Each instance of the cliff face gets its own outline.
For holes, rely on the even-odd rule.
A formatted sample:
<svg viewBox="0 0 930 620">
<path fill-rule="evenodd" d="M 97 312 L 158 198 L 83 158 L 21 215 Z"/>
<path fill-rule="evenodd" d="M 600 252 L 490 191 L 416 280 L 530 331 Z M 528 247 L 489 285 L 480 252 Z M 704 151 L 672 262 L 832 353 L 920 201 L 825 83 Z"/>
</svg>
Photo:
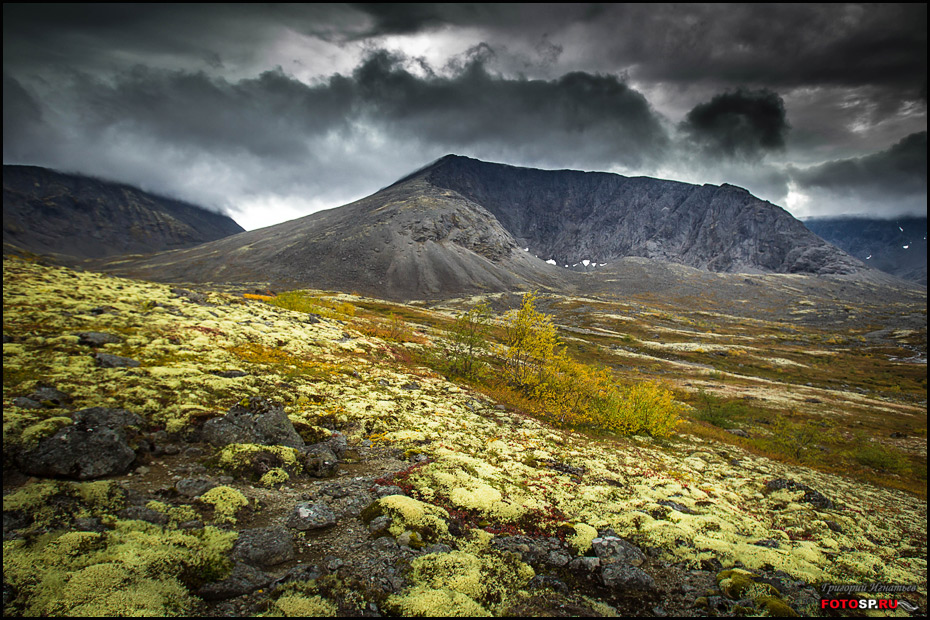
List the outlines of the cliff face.
<svg viewBox="0 0 930 620">
<path fill-rule="evenodd" d="M 492 164 L 450 155 L 422 172 L 433 185 L 453 190 L 488 209 L 517 240 L 537 256 L 570 266 L 586 260 L 592 263 L 605 263 L 627 256 L 651 258 L 719 272 L 761 272 L 821 274 L 852 273 L 863 268 L 862 263 L 814 235 L 786 211 L 735 186 L 702 186 L 642 177 L 630 178 L 614 174 L 571 171 L 545 171 Z"/>
<path fill-rule="evenodd" d="M 187 203 L 147 193 L 133 187 L 75 175 L 69 175 L 38 167 L 3 165 L 3 242 L 38 254 L 53 253 L 79 258 L 94 258 L 135 253 L 149 253 L 199 244 L 244 231 L 231 218 Z"/>
</svg>

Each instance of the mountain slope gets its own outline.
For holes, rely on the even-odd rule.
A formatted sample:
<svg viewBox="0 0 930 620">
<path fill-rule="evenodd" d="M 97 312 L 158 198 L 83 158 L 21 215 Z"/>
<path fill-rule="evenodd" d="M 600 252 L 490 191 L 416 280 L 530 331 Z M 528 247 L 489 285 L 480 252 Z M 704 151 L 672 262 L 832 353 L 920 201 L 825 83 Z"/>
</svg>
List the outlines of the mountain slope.
<svg viewBox="0 0 930 620">
<path fill-rule="evenodd" d="M 566 170 L 548 171 L 492 164 L 457 156 L 446 156 L 426 171 L 427 179 L 436 186 L 451 189 L 484 206 L 520 241 L 541 257 L 556 259 L 557 264 L 574 264 L 586 260 L 603 263 L 629 256 L 652 258 L 719 272 L 756 272 L 838 274 L 852 273 L 862 268 L 859 262 L 819 239 L 783 209 L 752 196 L 747 190 L 733 186 L 694 185 L 645 177 L 630 178 L 615 174 Z"/>
<path fill-rule="evenodd" d="M 346 206 L 181 251 L 140 260 L 111 261 L 104 268 L 128 275 L 160 280 L 229 281 L 268 281 L 276 284 L 333 288 L 395 298 L 430 298 L 532 287 L 571 291 L 586 283 L 586 277 L 563 267 L 587 260 L 600 265 L 626 257 L 644 257 L 716 272 L 850 274 L 867 268 L 860 262 L 816 236 L 786 212 L 735 187 L 698 186 L 646 178 L 632 179 L 613 174 L 534 170 L 447 156 L 370 196 Z"/>
<path fill-rule="evenodd" d="M 79 258 L 95 258 L 133 253 L 148 253 L 195 245 L 244 231 L 231 218 L 184 202 L 154 195 L 129 186 L 76 175 L 70 175 L 39 167 L 3 165 L 3 240 L 6 250 L 8 245 L 39 254 L 51 253 Z"/>
<path fill-rule="evenodd" d="M 804 224 L 819 236 L 873 267 L 901 278 L 926 285 L 927 279 L 927 218 L 911 217 L 889 220 L 855 217 L 824 217 L 804 220 Z"/>
<path fill-rule="evenodd" d="M 497 291 L 542 284 L 562 287 L 559 271 L 519 249 L 512 236 L 487 210 L 451 191 L 438 189 L 420 178 L 395 185 L 349 205 L 317 213 L 285 223 L 219 240 L 191 249 L 162 254 L 142 260 L 110 261 L 106 269 L 132 275 L 164 280 L 267 281 L 383 294 L 392 298 L 429 297 L 488 290 Z"/>
</svg>

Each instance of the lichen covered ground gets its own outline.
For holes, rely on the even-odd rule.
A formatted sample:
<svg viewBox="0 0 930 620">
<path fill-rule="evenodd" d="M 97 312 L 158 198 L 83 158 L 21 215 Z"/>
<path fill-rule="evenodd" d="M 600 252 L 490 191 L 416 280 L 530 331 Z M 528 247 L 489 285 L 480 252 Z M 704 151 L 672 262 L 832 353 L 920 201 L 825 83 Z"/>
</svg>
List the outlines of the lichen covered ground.
<svg viewBox="0 0 930 620">
<path fill-rule="evenodd" d="M 388 535 L 448 546 L 448 550 L 418 550 L 399 570 L 403 579 L 387 598 L 367 598 L 364 589 L 356 590 L 355 613 L 370 613 L 375 608 L 403 615 L 556 613 L 543 598 L 525 590 L 535 571 L 516 557 L 492 550 L 491 539 L 517 535 L 561 538 L 583 557 L 596 533 L 610 531 L 648 552 L 647 570 L 657 576 L 658 602 L 677 614 L 702 615 L 708 612 L 671 580 L 713 566 L 782 575 L 798 584 L 891 582 L 918 586 L 912 601 L 926 610 L 926 501 L 913 494 L 762 456 L 735 444 L 687 433 L 663 443 L 644 437 L 597 437 L 558 429 L 404 359 L 404 346 L 362 334 L 351 316 L 319 318 L 243 297 L 250 289 L 204 292 L 4 259 L 4 454 L 33 445 L 69 424 L 71 411 L 92 407 L 124 408 L 143 417 L 147 432 L 179 437 L 252 395 L 278 401 L 299 430 L 327 427 L 344 432 L 355 458 L 342 466 L 345 473 L 378 475 L 378 484 L 396 486 L 403 494 L 381 500 L 393 521 Z M 45 507 L 42 498 L 58 497 L 41 480 L 4 476 L 4 511 L 28 510 L 43 514 L 4 543 L 4 604 L 7 614 L 74 614 L 86 611 L 161 614 L 211 613 L 212 608 L 197 597 L 198 580 L 162 578 L 164 568 L 133 545 L 162 536 L 165 557 L 183 556 L 190 566 L 221 567 L 217 556 L 233 544 L 224 538 L 244 529 L 283 522 L 294 502 L 327 482 L 297 477 L 281 447 L 278 468 L 261 481 L 231 474 L 194 502 L 176 498 L 152 509 L 189 511 L 159 527 L 115 516 L 116 510 L 80 500 Z M 636 365 L 636 356 L 718 354 L 735 364 L 727 370 L 700 368 L 686 381 L 720 393 L 730 390 L 798 403 L 819 412 L 849 403 L 858 411 L 874 411 L 861 394 L 802 384 L 786 390 L 782 373 L 829 364 L 834 349 L 810 350 L 805 357 L 751 325 L 729 339 L 707 326 L 677 326 L 663 314 L 664 329 L 630 336 L 630 325 L 643 318 L 616 305 L 599 309 L 583 327 L 602 337 L 627 337 L 628 349 L 580 336 L 589 350 Z M 249 610 L 288 615 L 345 613 L 349 580 L 339 571 L 341 587 L 295 586 L 272 601 L 251 598 Z M 137 492 L 158 487 L 187 467 L 177 458 L 150 457 L 135 471 L 111 481 Z M 583 587 L 572 600 L 577 613 L 629 612 L 622 596 L 597 584 Z M 70 395 L 67 405 L 24 408 L 13 403 L 45 385 Z M 368 540 L 368 529 L 361 515 L 340 520 L 331 536 Z M 56 509 L 98 519 L 106 531 L 85 531 L 71 519 L 56 524 Z M 126 593 L 126 600 L 90 601 L 86 590 L 103 585 Z M 82 332 L 113 333 L 120 341 L 92 348 L 80 342 Z M 102 352 L 138 361 L 138 366 L 105 368 L 93 357 Z M 905 400 L 883 402 L 890 414 L 919 415 L 921 406 Z M 410 349 L 431 347 L 443 333 L 423 321 L 418 332 L 425 344 L 409 344 Z M 222 455 L 205 448 L 201 460 L 222 475 Z M 428 532 L 397 520 L 408 513 L 434 524 Z M 182 533 L 178 523 L 199 519 L 206 525 L 197 536 Z M 313 537 L 301 539 L 307 557 L 324 557 Z M 441 326 L 448 315 L 407 306 L 408 315 L 434 315 Z M 804 489 L 813 489 L 832 503 L 811 502 Z M 54 568 L 38 575 L 29 565 L 37 561 Z M 698 364 L 684 356 L 664 363 Z M 14 583 L 8 601 L 7 574 Z"/>
</svg>

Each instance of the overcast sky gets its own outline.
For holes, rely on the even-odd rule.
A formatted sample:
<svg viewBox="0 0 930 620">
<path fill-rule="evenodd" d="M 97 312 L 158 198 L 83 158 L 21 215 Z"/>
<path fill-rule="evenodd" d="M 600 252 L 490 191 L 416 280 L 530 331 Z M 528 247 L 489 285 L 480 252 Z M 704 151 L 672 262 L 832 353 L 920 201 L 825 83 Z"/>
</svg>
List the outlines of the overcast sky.
<svg viewBox="0 0 930 620">
<path fill-rule="evenodd" d="M 701 183 L 737 184 L 801 217 L 836 214 L 927 215 L 927 8 L 925 4 L 645 5 L 526 4 L 298 5 L 7 5 L 3 6 L 3 163 L 31 164 L 116 180 L 227 212 L 249 230 L 353 201 L 450 152 L 515 165 L 607 171 Z"/>
</svg>

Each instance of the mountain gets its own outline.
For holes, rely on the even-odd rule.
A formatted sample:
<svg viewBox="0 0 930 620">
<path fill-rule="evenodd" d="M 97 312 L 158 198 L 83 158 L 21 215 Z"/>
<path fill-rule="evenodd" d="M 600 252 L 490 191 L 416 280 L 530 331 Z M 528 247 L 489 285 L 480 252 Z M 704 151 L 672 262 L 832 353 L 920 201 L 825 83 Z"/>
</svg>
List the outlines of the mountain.
<svg viewBox="0 0 930 620">
<path fill-rule="evenodd" d="M 716 272 L 850 274 L 867 268 L 859 261 L 816 236 L 785 211 L 734 186 L 699 186 L 647 178 L 628 178 L 617 174 L 526 169 L 449 155 L 358 202 L 288 222 L 182 250 L 138 260 L 112 261 L 106 268 L 120 273 L 159 280 L 269 281 L 280 284 L 342 289 L 395 298 L 426 298 L 533 287 L 575 290 L 586 277 L 564 266 L 600 267 L 626 257 L 643 257 Z"/>
<path fill-rule="evenodd" d="M 133 253 L 148 253 L 192 246 L 242 232 L 244 229 L 227 216 L 184 202 L 151 194 L 130 186 L 31 166 L 3 165 L 3 239 L 5 252 L 16 248 L 39 254 L 54 254 L 77 258 L 96 258 Z"/>
<path fill-rule="evenodd" d="M 927 285 L 927 217 L 905 217 L 893 220 L 858 217 L 822 217 L 803 220 L 804 224 L 819 236 L 873 267 L 901 278 Z"/>
</svg>

